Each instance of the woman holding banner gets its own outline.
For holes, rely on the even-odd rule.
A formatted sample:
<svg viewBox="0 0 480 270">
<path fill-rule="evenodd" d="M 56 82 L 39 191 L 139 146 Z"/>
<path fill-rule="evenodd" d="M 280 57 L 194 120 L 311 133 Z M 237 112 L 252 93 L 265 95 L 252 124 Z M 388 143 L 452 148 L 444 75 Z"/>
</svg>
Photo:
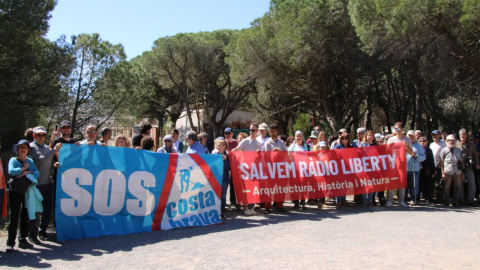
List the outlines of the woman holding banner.
<svg viewBox="0 0 480 270">
<path fill-rule="evenodd" d="M 367 131 L 362 142 L 360 143 L 359 147 L 368 147 L 378 145 L 378 144 L 375 139 L 375 135 L 373 131 L 369 130 L 370 131 Z M 373 202 L 374 196 L 375 193 L 369 193 L 365 194 L 362 194 L 363 204 L 368 207 L 374 206 Z"/>
<path fill-rule="evenodd" d="M 291 144 L 288 148 L 288 152 L 306 151 L 310 150 L 308 145 L 305 143 L 304 136 L 302 131 L 297 130 L 295 133 L 295 142 Z M 300 209 L 300 205 L 301 203 L 301 208 L 302 210 L 306 210 L 305 199 L 304 199 L 299 202 L 299 200 L 295 200 L 293 201 L 294 205 L 293 209 Z"/>
<path fill-rule="evenodd" d="M 339 139 L 340 143 L 337 143 L 334 148 L 335 150 L 342 149 L 351 148 L 351 140 L 349 135 L 347 134 L 349 133 L 343 133 L 340 137 Z M 336 208 L 337 207 L 338 208 L 342 206 L 349 206 L 347 201 L 346 200 L 346 196 L 342 196 L 338 197 L 335 197 Z"/>
<path fill-rule="evenodd" d="M 226 219 L 225 213 L 226 211 L 226 195 L 230 181 L 230 171 L 231 171 L 229 159 L 227 149 L 226 151 L 227 145 L 227 143 L 223 137 L 219 137 L 214 141 L 215 147 L 215 148 L 212 152 L 212 154 L 218 154 L 222 155 L 224 165 L 223 170 L 222 182 L 221 205 L 221 212 L 220 216 L 222 219 Z"/>
</svg>

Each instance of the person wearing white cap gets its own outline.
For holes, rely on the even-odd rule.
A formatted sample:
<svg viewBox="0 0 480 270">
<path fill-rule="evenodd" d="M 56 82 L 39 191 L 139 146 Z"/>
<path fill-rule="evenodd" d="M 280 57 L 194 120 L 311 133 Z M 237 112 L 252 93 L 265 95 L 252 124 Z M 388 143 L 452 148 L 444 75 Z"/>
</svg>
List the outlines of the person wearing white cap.
<svg viewBox="0 0 480 270">
<path fill-rule="evenodd" d="M 379 133 L 377 133 L 373 136 L 375 136 L 375 141 L 376 141 L 378 145 L 382 144 L 383 140 L 382 139 L 382 135 Z"/>
<path fill-rule="evenodd" d="M 43 210 L 41 213 L 39 231 L 38 235 L 41 240 L 46 240 L 48 239 L 46 231 L 51 218 L 52 209 L 53 191 L 52 178 L 51 174 L 53 162 L 56 153 L 62 147 L 61 143 L 56 144 L 52 150 L 45 144 L 47 133 L 46 129 L 42 126 L 34 128 L 34 141 L 30 143 L 30 146 L 32 151 L 30 155 L 34 162 L 40 174 L 37 187 L 44 198 L 42 202 Z M 55 139 L 54 134 L 51 139 L 51 140 Z"/>
<path fill-rule="evenodd" d="M 453 135 L 449 135 L 446 137 L 447 147 L 440 150 L 442 176 L 444 180 L 443 201 L 444 206 L 449 206 L 450 194 L 450 188 L 453 182 L 453 189 L 452 202 L 453 206 L 457 206 L 458 201 L 462 183 L 460 177 L 463 167 L 463 162 L 462 153 L 459 148 L 455 147 L 456 143 L 455 136 Z"/>
<path fill-rule="evenodd" d="M 165 135 L 163 139 L 164 145 L 157 150 L 157 153 L 177 153 L 175 148 L 173 146 L 173 138 L 171 135 L 167 134 L 168 135 Z"/>
<path fill-rule="evenodd" d="M 256 138 L 261 144 L 261 148 L 263 149 L 265 143 L 268 139 L 267 135 L 268 131 L 268 125 L 265 123 L 261 123 L 263 124 L 260 124 L 258 129 L 260 134 L 261 135 Z"/>
<path fill-rule="evenodd" d="M 341 143 L 340 141 L 340 137 L 345 133 L 347 133 L 347 130 L 343 128 L 341 129 L 337 132 L 338 138 L 337 140 L 333 141 L 330 147 L 330 149 L 335 149 L 335 146 L 340 143 Z"/>
</svg>

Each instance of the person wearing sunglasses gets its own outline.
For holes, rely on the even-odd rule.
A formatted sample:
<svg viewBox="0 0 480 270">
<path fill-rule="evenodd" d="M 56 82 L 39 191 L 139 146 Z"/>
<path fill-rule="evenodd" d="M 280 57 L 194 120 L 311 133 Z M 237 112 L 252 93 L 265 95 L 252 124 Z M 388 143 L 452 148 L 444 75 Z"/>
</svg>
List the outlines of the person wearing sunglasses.
<svg viewBox="0 0 480 270">
<path fill-rule="evenodd" d="M 163 139 L 164 145 L 157 150 L 157 153 L 177 153 L 174 147 L 173 146 L 173 137 L 170 135 L 165 135 Z"/>
<path fill-rule="evenodd" d="M 224 131 L 225 138 L 228 146 L 227 149 L 229 151 L 230 151 L 238 146 L 238 144 L 237 140 L 233 139 L 233 132 L 231 128 L 229 127 L 227 127 Z"/>
<path fill-rule="evenodd" d="M 232 149 L 232 151 L 254 151 L 258 152 L 261 151 L 261 144 L 257 139 L 256 140 L 259 127 L 259 125 L 255 123 L 251 123 L 249 131 L 250 135 L 249 137 L 242 140 L 236 148 Z M 248 204 L 248 205 L 244 203 L 243 207 L 244 211 L 244 214 L 248 216 L 256 215 L 257 213 L 254 209 L 254 204 Z"/>
<path fill-rule="evenodd" d="M 42 202 L 43 210 L 41 213 L 38 237 L 43 241 L 48 240 L 47 233 L 46 233 L 51 217 L 53 201 L 53 189 L 51 171 L 55 154 L 62 147 L 61 143 L 55 145 L 55 149 L 51 149 L 45 144 L 47 133 L 46 129 L 42 126 L 34 128 L 34 141 L 30 144 L 31 152 L 31 156 L 40 174 L 37 187 L 44 198 Z M 55 134 L 52 134 L 51 140 L 55 138 Z"/>
<path fill-rule="evenodd" d="M 101 142 L 97 140 L 97 129 L 94 125 L 90 124 L 86 126 L 86 137 L 82 142 L 81 140 L 80 144 L 87 145 L 106 145 L 105 143 L 101 143 Z"/>
</svg>

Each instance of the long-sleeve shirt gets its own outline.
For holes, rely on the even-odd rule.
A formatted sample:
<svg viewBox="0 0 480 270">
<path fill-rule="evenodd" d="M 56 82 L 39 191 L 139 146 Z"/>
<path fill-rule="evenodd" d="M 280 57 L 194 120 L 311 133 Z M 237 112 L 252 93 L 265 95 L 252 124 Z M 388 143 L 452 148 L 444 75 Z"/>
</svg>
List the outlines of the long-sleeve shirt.
<svg viewBox="0 0 480 270">
<path fill-rule="evenodd" d="M 8 168 L 8 172 L 10 176 L 16 176 L 22 173 L 22 171 L 23 163 L 15 157 L 12 157 L 9 162 Z M 28 171 L 32 172 L 33 176 L 38 179 L 40 175 L 38 170 L 34 162 L 31 158 L 27 158 L 25 162 L 29 163 Z"/>
</svg>

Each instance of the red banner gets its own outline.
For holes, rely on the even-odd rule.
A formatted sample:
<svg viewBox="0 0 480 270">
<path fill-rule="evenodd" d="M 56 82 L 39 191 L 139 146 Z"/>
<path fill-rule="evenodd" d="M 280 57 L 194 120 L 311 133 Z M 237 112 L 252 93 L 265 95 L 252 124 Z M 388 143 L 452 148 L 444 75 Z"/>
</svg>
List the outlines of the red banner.
<svg viewBox="0 0 480 270">
<path fill-rule="evenodd" d="M 406 188 L 406 162 L 405 147 L 402 143 L 392 145 L 384 145 L 313 152 L 289 152 L 283 151 L 273 152 L 231 152 L 231 159 L 232 175 L 237 198 L 237 202 L 248 203 L 276 202 L 292 200 L 324 198 L 368 193 L 402 188 Z"/>
</svg>

